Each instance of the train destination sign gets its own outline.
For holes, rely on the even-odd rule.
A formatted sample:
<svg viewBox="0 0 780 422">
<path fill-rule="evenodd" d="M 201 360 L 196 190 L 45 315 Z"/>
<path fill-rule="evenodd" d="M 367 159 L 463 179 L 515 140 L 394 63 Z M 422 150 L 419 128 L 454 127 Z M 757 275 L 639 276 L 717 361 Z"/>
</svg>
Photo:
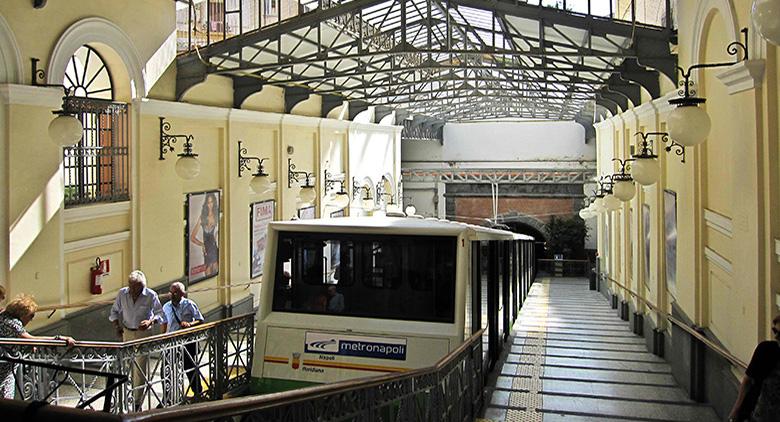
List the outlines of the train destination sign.
<svg viewBox="0 0 780 422">
<path fill-rule="evenodd" d="M 398 338 L 374 337 L 341 335 L 330 333 L 306 332 L 305 337 L 305 352 L 312 353 L 351 356 L 372 358 L 394 360 L 406 360 L 406 354 L 407 344 L 406 339 Z"/>
</svg>

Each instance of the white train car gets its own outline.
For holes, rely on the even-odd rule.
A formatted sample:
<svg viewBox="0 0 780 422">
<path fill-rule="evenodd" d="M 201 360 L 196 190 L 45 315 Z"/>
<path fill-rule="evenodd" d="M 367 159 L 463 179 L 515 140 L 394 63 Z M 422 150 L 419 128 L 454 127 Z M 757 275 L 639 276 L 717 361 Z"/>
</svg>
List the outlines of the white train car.
<svg viewBox="0 0 780 422">
<path fill-rule="evenodd" d="M 257 317 L 256 343 L 253 367 L 253 393 L 265 393 L 386 373 L 400 372 L 431 365 L 455 349 L 480 328 L 487 328 L 484 339 L 485 361 L 489 366 L 497 356 L 532 278 L 532 238 L 501 230 L 439 220 L 386 217 L 355 217 L 330 219 L 272 222 L 269 226 L 260 306 Z"/>
</svg>

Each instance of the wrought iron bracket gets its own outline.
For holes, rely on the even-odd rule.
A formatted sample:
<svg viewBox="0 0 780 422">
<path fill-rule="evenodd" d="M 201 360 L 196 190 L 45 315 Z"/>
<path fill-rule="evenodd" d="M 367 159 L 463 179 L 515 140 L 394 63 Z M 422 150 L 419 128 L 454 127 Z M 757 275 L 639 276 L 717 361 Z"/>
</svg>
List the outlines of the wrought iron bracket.
<svg viewBox="0 0 780 422">
<path fill-rule="evenodd" d="M 159 156 L 159 160 L 163 160 L 165 159 L 164 155 L 169 152 L 174 152 L 175 150 L 174 145 L 178 139 L 183 139 L 184 141 L 182 153 L 177 155 L 181 157 L 196 157 L 199 155 L 193 153 L 192 142 L 194 140 L 194 136 L 190 134 L 171 134 L 167 132 L 171 130 L 171 123 L 165 120 L 165 117 L 159 116 L 160 124 L 160 133 Z"/>
<path fill-rule="evenodd" d="M 613 182 L 622 181 L 633 181 L 632 175 L 627 172 L 631 170 L 630 162 L 635 161 L 633 158 L 625 159 L 613 158 L 612 161 L 616 161 L 619 163 L 620 167 L 619 173 L 615 173 L 611 175 L 611 179 Z"/>
<path fill-rule="evenodd" d="M 263 166 L 263 162 L 269 158 L 261 158 L 253 156 L 247 156 L 247 149 L 244 147 L 242 147 L 242 141 L 238 141 L 238 177 L 241 178 L 244 171 L 251 171 L 250 162 L 256 160 L 258 164 L 257 171 L 252 175 L 257 176 L 269 176 L 265 172 Z"/>
<path fill-rule="evenodd" d="M 646 133 L 638 132 L 635 135 L 642 137 L 639 154 L 635 154 L 631 157 L 635 159 L 652 158 L 658 158 L 653 152 L 653 146 L 654 142 L 648 137 L 654 136 L 660 139 L 665 145 L 664 149 L 668 152 L 674 152 L 676 155 L 681 157 L 681 163 L 685 163 L 685 150 L 684 146 L 672 140 L 667 132 L 650 132 Z"/>
<path fill-rule="evenodd" d="M 325 169 L 324 172 L 324 181 L 325 191 L 328 191 L 333 185 L 338 184 L 340 185 L 340 189 L 338 193 L 346 193 L 345 188 L 345 181 L 343 180 L 334 179 L 332 173 Z"/>
<path fill-rule="evenodd" d="M 363 199 L 373 199 L 370 195 L 370 186 L 368 186 L 360 185 L 357 181 L 357 179 L 353 177 L 353 184 L 352 182 L 353 190 L 353 198 L 359 198 L 360 196 L 360 192 L 361 190 L 365 190 L 365 197 L 361 198 Z"/>
<path fill-rule="evenodd" d="M 679 98 L 672 99 L 668 103 L 679 106 L 693 106 L 704 103 L 707 99 L 695 97 L 696 91 L 692 88 L 693 84 L 690 80 L 692 71 L 696 69 L 708 68 L 727 67 L 749 59 L 748 38 L 748 28 L 746 27 L 739 31 L 743 34 L 744 42 L 736 41 L 729 44 L 726 49 L 728 54 L 737 58 L 734 62 L 705 63 L 700 63 L 694 64 L 685 69 L 679 66 L 677 68 L 678 72 L 682 75 L 683 80 L 679 82 L 680 89 L 678 91 Z M 740 49 L 743 52 L 741 60 L 739 57 Z"/>
<path fill-rule="evenodd" d="M 311 180 L 315 174 L 304 171 L 295 171 L 296 167 L 291 158 L 288 158 L 288 188 L 292 188 L 293 182 L 300 183 L 300 177 L 304 177 L 304 185 L 301 187 L 313 187 Z"/>
</svg>

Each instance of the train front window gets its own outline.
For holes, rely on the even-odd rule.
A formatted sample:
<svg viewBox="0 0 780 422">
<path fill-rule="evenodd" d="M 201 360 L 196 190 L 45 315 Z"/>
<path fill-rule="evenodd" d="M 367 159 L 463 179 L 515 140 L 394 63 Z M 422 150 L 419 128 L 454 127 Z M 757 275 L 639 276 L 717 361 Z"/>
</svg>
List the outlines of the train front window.
<svg viewBox="0 0 780 422">
<path fill-rule="evenodd" d="M 273 306 L 273 311 L 340 315 L 361 317 L 446 322 L 454 322 L 456 237 L 331 234 L 281 232 L 278 239 Z"/>
</svg>

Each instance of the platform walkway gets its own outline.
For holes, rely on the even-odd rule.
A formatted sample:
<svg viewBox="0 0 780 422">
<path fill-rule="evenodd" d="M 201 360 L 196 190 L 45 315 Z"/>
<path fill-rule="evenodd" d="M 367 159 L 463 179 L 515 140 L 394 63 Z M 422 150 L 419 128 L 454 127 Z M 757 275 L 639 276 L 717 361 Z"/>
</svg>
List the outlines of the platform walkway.
<svg viewBox="0 0 780 422">
<path fill-rule="evenodd" d="M 597 292 L 589 290 L 587 280 L 579 278 L 543 278 L 534 284 L 515 324 L 504 355 L 487 387 L 488 402 L 483 418 L 493 421 L 674 421 L 690 421 L 703 422 L 719 420 L 711 407 L 691 401 L 672 377 L 670 366 L 662 359 L 648 352 L 643 339 L 632 333 L 627 322 L 620 319 L 604 297 Z"/>
</svg>

